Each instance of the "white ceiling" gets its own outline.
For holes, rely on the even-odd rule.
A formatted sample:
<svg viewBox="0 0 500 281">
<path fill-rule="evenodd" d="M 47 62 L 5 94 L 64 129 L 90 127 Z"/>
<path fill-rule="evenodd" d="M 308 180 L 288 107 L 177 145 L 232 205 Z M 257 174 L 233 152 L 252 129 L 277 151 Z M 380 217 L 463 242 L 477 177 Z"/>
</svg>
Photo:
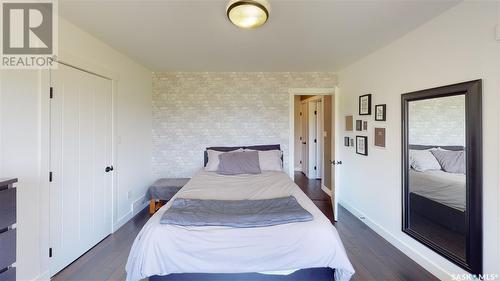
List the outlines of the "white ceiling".
<svg viewBox="0 0 500 281">
<path fill-rule="evenodd" d="M 269 0 L 271 7 L 271 16 L 265 26 L 255 30 L 241 30 L 232 25 L 225 16 L 226 0 L 193 0 L 119 1 L 59 0 L 60 15 L 146 66 L 155 71 L 336 71 L 400 37 L 413 29 L 457 4 L 457 0 L 401 0 L 367 1 L 351 0 L 338 1 L 326 0 Z"/>
</svg>

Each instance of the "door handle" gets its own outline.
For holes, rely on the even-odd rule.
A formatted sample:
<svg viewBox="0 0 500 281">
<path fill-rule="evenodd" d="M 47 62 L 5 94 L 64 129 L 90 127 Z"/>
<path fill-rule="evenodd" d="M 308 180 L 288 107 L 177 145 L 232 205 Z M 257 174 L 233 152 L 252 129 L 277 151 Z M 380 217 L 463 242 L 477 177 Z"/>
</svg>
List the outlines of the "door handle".
<svg viewBox="0 0 500 281">
<path fill-rule="evenodd" d="M 114 170 L 113 166 L 109 166 L 105 168 L 105 172 L 109 172 Z"/>
<path fill-rule="evenodd" d="M 306 144 L 306 142 L 302 142 L 302 144 Z"/>
<path fill-rule="evenodd" d="M 342 163 L 342 161 L 340 161 L 330 160 L 331 165 L 341 165 Z"/>
</svg>

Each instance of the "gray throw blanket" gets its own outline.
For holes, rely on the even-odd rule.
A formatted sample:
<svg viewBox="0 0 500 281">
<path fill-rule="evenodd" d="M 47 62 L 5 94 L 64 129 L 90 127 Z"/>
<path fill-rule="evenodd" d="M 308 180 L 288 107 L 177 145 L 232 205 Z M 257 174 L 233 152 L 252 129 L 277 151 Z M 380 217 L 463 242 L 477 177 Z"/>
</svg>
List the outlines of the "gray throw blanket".
<svg viewBox="0 0 500 281">
<path fill-rule="evenodd" d="M 163 215 L 160 221 L 161 224 L 169 224 L 183 226 L 225 226 L 241 228 L 260 227 L 270 226 L 295 222 L 301 222 L 313 220 L 313 216 L 307 211 L 300 206 L 294 197 L 290 196 L 289 197 L 258 200 L 207 200 L 176 198 L 172 205 Z"/>
</svg>

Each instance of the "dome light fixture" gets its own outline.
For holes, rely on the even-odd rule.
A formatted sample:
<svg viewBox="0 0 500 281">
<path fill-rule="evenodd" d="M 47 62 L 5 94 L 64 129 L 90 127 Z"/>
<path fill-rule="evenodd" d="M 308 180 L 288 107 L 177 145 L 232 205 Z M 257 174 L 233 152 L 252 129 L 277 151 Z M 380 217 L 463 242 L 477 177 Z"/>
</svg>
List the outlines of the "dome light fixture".
<svg viewBox="0 0 500 281">
<path fill-rule="evenodd" d="M 235 25 L 241 28 L 246 29 L 254 29 L 259 27 L 266 23 L 269 17 L 269 4 L 264 0 L 232 0 L 228 5 L 226 10 L 228 19 Z"/>
</svg>

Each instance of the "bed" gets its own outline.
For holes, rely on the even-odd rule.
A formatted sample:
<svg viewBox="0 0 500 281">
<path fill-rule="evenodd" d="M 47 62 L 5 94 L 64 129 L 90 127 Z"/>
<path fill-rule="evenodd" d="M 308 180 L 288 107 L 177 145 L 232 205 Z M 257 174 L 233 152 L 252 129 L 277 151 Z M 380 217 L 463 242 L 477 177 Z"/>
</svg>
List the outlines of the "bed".
<svg viewBox="0 0 500 281">
<path fill-rule="evenodd" d="M 423 172 L 416 171 L 410 167 L 409 176 L 409 195 L 412 217 L 421 216 L 427 219 L 454 231 L 461 233 L 465 233 L 466 225 L 465 221 L 466 201 L 466 174 L 460 174 L 450 173 L 440 170 L 431 170 Z M 421 150 L 440 147 L 447 150 L 452 150 L 456 151 L 465 149 L 460 146 L 432 146 L 410 145 L 410 149 Z"/>
<path fill-rule="evenodd" d="M 284 172 L 266 171 L 256 175 L 247 174 L 227 176 L 201 170 L 164 206 L 148 221 L 136 238 L 131 250 L 126 268 L 128 281 L 135 281 L 148 277 L 152 280 L 320 280 L 349 280 L 354 271 L 336 229 L 316 206 Z M 253 228 L 237 228 L 217 226 L 187 227 L 159 224 L 162 214 L 169 209 L 176 198 L 227 200 L 252 200 L 276 198 L 292 195 L 302 207 L 314 216 L 312 221 L 300 222 Z M 255 146 L 247 148 L 269 150 L 271 146 Z M 233 149 L 220 149 L 227 152 Z"/>
</svg>

